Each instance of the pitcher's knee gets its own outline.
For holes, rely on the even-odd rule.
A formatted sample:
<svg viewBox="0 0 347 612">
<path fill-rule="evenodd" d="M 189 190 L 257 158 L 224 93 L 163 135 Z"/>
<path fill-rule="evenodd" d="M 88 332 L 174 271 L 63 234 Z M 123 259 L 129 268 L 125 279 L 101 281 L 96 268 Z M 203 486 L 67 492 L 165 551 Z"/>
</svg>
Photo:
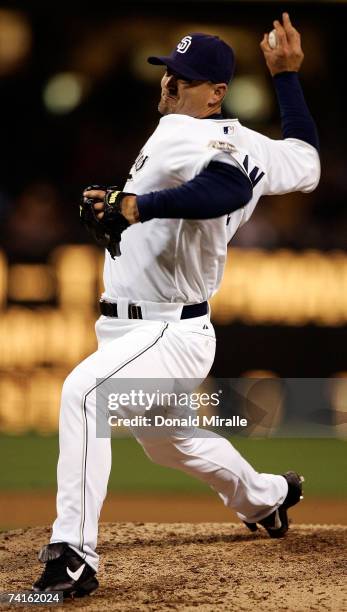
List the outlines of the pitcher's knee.
<svg viewBox="0 0 347 612">
<path fill-rule="evenodd" d="M 147 456 L 155 463 L 168 467 L 176 467 L 187 459 L 190 455 L 190 443 L 182 444 L 182 440 L 179 441 L 174 439 L 166 438 L 165 440 L 141 439 L 140 442 Z"/>
<path fill-rule="evenodd" d="M 69 399 L 76 389 L 76 382 L 77 384 L 76 378 L 73 370 L 66 378 L 63 384 L 62 389 L 62 400 Z"/>
<path fill-rule="evenodd" d="M 85 376 L 83 374 L 78 366 L 72 370 L 65 380 L 63 384 L 62 391 L 62 404 L 73 401 L 75 403 L 80 407 L 80 403 L 87 394 L 88 392 L 91 393 L 92 386 L 91 381 Z"/>
</svg>

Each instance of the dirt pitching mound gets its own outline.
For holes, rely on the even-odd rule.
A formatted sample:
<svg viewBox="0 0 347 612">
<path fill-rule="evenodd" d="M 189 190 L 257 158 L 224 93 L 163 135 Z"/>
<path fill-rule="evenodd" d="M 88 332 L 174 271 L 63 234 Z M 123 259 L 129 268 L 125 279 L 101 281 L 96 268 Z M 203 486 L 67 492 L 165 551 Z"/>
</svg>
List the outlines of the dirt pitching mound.
<svg viewBox="0 0 347 612">
<path fill-rule="evenodd" d="M 61 606 L 47 608 L 52 610 L 121 611 L 155 611 L 172 610 L 213 612 L 218 611 L 315 611 L 330 610 L 337 612 L 347 610 L 346 569 L 346 551 L 347 527 L 323 525 L 293 526 L 284 540 L 270 540 L 263 531 L 252 535 L 241 525 L 226 523 L 202 523 L 198 524 L 176 523 L 167 524 L 151 523 L 105 523 L 101 525 L 98 550 L 101 556 L 99 576 L 100 587 L 92 596 L 82 599 L 68 600 Z M 49 539 L 50 527 L 37 527 L 0 534 L 0 561 L 1 591 L 15 591 L 27 589 L 43 568 L 37 561 L 37 550 Z M 1 603 L 1 610 L 13 609 Z M 33 605 L 19 608 L 32 611 Z"/>
</svg>

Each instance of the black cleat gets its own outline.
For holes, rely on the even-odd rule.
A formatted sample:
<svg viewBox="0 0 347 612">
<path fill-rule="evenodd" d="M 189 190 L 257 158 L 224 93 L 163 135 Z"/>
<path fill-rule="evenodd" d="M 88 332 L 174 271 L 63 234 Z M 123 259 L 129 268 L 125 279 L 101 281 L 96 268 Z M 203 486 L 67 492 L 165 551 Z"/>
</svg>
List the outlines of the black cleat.
<svg viewBox="0 0 347 612">
<path fill-rule="evenodd" d="M 304 477 L 297 474 L 296 472 L 289 471 L 282 475 L 288 481 L 288 493 L 282 505 L 268 516 L 256 523 L 249 523 L 245 522 L 245 525 L 253 532 L 257 531 L 258 527 L 258 524 L 263 526 L 269 534 L 271 538 L 280 538 L 284 537 L 289 527 L 287 509 L 297 504 L 303 498 L 302 491 L 302 484 L 304 481 Z"/>
<path fill-rule="evenodd" d="M 70 597 L 82 597 L 89 594 L 97 589 L 99 583 L 95 576 L 95 572 L 66 542 L 60 542 L 46 545 L 42 548 L 39 554 L 39 560 L 46 564 L 45 568 L 41 576 L 33 585 L 32 589 L 36 592 L 40 592 L 63 591 L 63 598 Z"/>
</svg>

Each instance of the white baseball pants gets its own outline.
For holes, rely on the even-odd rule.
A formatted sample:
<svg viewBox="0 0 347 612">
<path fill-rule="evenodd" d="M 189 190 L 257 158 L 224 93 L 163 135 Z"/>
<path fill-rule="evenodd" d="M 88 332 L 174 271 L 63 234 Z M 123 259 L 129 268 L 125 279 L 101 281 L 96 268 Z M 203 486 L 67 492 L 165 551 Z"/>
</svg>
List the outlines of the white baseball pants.
<svg viewBox="0 0 347 612">
<path fill-rule="evenodd" d="M 111 464 L 111 439 L 96 437 L 96 379 L 107 378 L 182 378 L 202 379 L 206 377 L 213 362 L 215 351 L 215 336 L 213 327 L 207 315 L 190 319 L 166 322 L 162 321 L 118 319 L 101 316 L 96 325 L 99 349 L 83 361 L 71 372 L 63 385 L 59 429 L 60 453 L 58 467 L 57 517 L 54 523 L 51 542 L 67 541 L 96 571 L 99 565 L 96 550 L 99 514 L 106 494 Z M 137 438 L 150 458 L 158 464 L 179 469 L 204 481 L 216 491 L 226 506 L 236 511 L 240 519 L 255 522 L 267 516 L 283 502 L 287 494 L 288 486 L 283 476 L 258 473 L 252 467 L 226 439 L 206 430 L 199 436 L 179 437 L 175 436 L 151 438 L 137 434 Z M 134 408 L 129 408 L 129 415 L 134 417 Z"/>
</svg>

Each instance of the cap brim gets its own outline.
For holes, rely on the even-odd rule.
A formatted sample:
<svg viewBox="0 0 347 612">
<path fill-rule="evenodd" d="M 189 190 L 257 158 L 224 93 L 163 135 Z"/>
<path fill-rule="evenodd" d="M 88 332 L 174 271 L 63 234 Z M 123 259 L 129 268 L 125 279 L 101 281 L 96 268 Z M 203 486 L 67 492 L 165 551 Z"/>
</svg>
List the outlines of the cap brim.
<svg viewBox="0 0 347 612">
<path fill-rule="evenodd" d="M 151 56 L 147 58 L 148 63 L 149 63 L 153 65 L 166 65 L 166 62 L 170 60 L 170 57 L 160 56 Z"/>
<path fill-rule="evenodd" d="M 208 81 L 209 79 L 205 76 L 201 75 L 187 67 L 174 60 L 169 56 L 151 56 L 147 58 L 148 63 L 155 65 L 164 65 L 168 67 L 175 72 L 191 80 L 197 80 Z"/>
</svg>

